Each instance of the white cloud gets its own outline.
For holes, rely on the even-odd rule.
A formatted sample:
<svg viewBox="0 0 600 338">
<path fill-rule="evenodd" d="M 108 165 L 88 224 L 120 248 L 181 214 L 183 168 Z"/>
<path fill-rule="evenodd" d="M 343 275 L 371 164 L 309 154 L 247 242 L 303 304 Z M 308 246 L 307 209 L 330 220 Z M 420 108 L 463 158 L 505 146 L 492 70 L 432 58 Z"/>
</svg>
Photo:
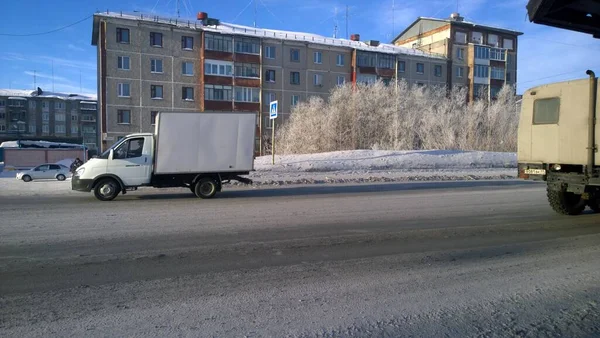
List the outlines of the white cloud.
<svg viewBox="0 0 600 338">
<path fill-rule="evenodd" d="M 81 47 L 76 46 L 72 44 L 69 44 L 68 43 L 67 48 L 74 51 L 80 51 L 78 52 L 85 51 L 85 49 Z"/>
<path fill-rule="evenodd" d="M 30 76 L 36 76 L 36 78 L 43 79 L 53 79 L 54 77 L 54 81 L 65 81 L 63 82 L 70 81 L 65 78 L 60 76 L 54 76 L 40 72 L 26 71 L 23 73 Z"/>
</svg>

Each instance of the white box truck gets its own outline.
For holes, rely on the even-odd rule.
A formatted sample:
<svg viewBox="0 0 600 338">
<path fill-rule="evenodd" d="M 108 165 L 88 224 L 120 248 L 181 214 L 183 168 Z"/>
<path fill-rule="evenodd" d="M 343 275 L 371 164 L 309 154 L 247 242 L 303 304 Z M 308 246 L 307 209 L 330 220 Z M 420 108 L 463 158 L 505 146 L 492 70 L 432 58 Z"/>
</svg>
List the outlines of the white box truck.
<svg viewBox="0 0 600 338">
<path fill-rule="evenodd" d="M 111 201 L 119 194 L 145 186 L 158 188 L 179 187 L 189 188 L 198 198 L 212 198 L 221 188 L 224 181 L 236 180 L 248 184 L 253 183 L 249 179 L 241 177 L 254 170 L 254 147 L 256 128 L 256 113 L 244 113 L 222 112 L 217 113 L 193 112 L 160 112 L 156 118 L 155 132 L 128 135 L 99 156 L 90 160 L 78 168 L 72 179 L 72 190 L 87 192 L 93 191 L 96 198 L 102 201 Z"/>
</svg>

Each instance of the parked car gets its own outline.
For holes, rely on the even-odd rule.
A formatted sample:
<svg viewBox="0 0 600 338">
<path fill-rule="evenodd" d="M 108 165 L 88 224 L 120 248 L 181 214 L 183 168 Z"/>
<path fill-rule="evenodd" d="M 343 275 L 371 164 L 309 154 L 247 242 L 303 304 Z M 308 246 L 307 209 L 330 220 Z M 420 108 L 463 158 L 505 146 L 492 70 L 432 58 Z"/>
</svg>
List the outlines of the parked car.
<svg viewBox="0 0 600 338">
<path fill-rule="evenodd" d="M 21 180 L 25 182 L 29 182 L 35 179 L 56 179 L 60 181 L 64 181 L 70 174 L 69 168 L 63 165 L 59 164 L 42 164 L 38 166 L 29 170 L 17 173 L 16 179 Z"/>
</svg>

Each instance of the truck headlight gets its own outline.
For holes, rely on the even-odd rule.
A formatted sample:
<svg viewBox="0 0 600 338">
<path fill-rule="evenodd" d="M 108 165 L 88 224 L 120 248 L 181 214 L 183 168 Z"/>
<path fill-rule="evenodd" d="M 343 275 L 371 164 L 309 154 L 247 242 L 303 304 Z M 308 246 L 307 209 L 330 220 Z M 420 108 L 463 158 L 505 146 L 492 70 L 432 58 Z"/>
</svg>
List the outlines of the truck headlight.
<svg viewBox="0 0 600 338">
<path fill-rule="evenodd" d="M 85 171 L 85 168 L 80 168 L 76 170 L 76 176 L 82 176 Z"/>
</svg>

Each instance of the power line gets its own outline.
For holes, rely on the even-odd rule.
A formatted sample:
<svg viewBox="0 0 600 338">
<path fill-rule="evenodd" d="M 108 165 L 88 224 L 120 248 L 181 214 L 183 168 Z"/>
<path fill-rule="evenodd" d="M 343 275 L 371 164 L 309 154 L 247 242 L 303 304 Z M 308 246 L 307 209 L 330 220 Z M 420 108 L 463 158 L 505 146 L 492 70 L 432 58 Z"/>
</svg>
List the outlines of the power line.
<svg viewBox="0 0 600 338">
<path fill-rule="evenodd" d="M 25 34 L 18 34 L 0 33 L 0 36 L 25 37 L 30 36 L 36 36 L 49 34 L 60 31 L 80 23 L 94 16 L 92 14 L 78 21 L 68 25 L 52 30 L 44 32 Z"/>
<path fill-rule="evenodd" d="M 250 0 L 250 1 L 236 16 L 231 22 L 232 23 L 233 23 L 238 19 L 240 15 L 244 13 L 249 6 L 254 2 L 254 0 Z"/>
<path fill-rule="evenodd" d="M 517 82 L 516 85 L 521 85 L 525 83 L 535 82 L 541 80 L 547 79 L 560 76 L 574 74 L 574 73 L 578 73 L 585 74 L 580 70 L 576 70 L 578 71 L 574 71 L 563 73 L 557 74 L 545 77 L 539 78 L 532 80 Z M 590 68 L 596 68 L 596 66 L 592 67 Z"/>
<path fill-rule="evenodd" d="M 263 1 L 264 0 L 259 0 L 265 9 L 278 21 L 282 24 L 285 25 L 281 19 L 279 17 L 274 14 L 273 13 L 266 5 Z"/>
</svg>

